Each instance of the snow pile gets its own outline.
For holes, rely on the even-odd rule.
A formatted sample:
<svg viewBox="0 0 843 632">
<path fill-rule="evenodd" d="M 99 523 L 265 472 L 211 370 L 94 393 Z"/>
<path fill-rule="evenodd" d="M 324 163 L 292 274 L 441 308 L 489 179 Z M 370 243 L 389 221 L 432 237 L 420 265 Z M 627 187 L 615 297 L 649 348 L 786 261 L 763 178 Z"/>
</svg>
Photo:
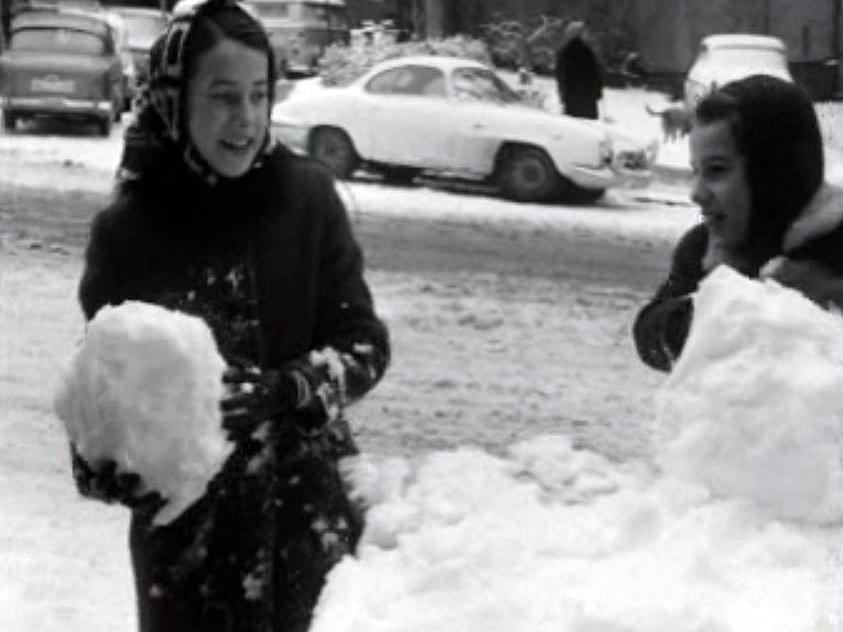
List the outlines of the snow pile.
<svg viewBox="0 0 843 632">
<path fill-rule="evenodd" d="M 223 394 L 222 375 L 225 364 L 216 347 L 211 331 L 202 319 L 142 302 L 127 302 L 117 307 L 104 306 L 89 324 L 85 340 L 75 357 L 56 398 L 56 411 L 83 458 L 93 464 L 109 459 L 116 460 L 119 471 L 134 472 L 141 476 L 144 491 L 156 490 L 169 501 L 154 518 L 157 525 L 170 522 L 203 494 L 209 481 L 219 469 L 233 446 L 222 432 L 219 402 Z"/>
<path fill-rule="evenodd" d="M 840 496 L 840 426 L 843 419 L 843 320 L 772 282 L 752 282 L 724 268 L 711 274 L 698 295 L 694 327 L 682 359 L 659 396 L 658 415 L 669 440 L 656 463 L 614 463 L 590 451 L 573 449 L 567 437 L 543 436 L 511 446 L 503 457 L 472 448 L 428 454 L 415 460 L 358 458 L 348 468 L 353 487 L 371 508 L 357 557 L 348 557 L 332 570 L 320 600 L 311 632 L 741 632 L 827 632 L 840 629 L 841 553 Z"/>
<path fill-rule="evenodd" d="M 310 632 L 743 632 L 748 630 L 816 632 L 832 630 L 835 602 L 833 561 L 840 530 L 808 530 L 797 525 L 770 521 L 749 504 L 734 500 L 712 500 L 704 487 L 662 477 L 642 463 L 615 464 L 594 453 L 573 449 L 565 436 L 542 436 L 514 445 L 503 458 L 472 448 L 430 454 L 413 463 L 398 457 L 380 462 L 360 459 L 350 471 L 357 489 L 371 503 L 367 527 L 356 558 L 348 557 L 331 571 Z"/>
<path fill-rule="evenodd" d="M 687 345 L 657 399 L 657 423 L 669 444 L 661 460 L 667 472 L 706 485 L 715 495 L 747 497 L 777 517 L 821 523 L 843 521 L 843 467 L 840 462 L 843 425 L 843 319 L 814 305 L 800 294 L 771 281 L 757 283 L 722 265 L 703 283 L 695 299 L 695 314 Z"/>
</svg>

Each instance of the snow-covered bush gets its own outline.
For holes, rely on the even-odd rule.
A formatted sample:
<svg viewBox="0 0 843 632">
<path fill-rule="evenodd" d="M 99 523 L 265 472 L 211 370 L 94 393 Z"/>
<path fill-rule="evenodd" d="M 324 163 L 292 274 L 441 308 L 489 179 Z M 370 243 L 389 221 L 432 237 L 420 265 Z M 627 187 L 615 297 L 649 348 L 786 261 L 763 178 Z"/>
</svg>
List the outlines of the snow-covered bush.
<svg viewBox="0 0 843 632">
<path fill-rule="evenodd" d="M 843 318 L 820 308 L 797 292 L 770 281 L 752 281 L 721 265 L 703 283 L 695 298 L 695 316 L 684 351 L 657 398 L 657 427 L 662 430 L 666 447 L 661 460 L 668 473 L 704 484 L 717 496 L 747 498 L 779 518 L 822 523 L 843 521 L 843 467 L 840 460 L 843 441 Z"/>
<path fill-rule="evenodd" d="M 439 39 L 433 39 L 396 43 L 386 43 L 376 46 L 350 46 L 339 44 L 333 44 L 327 48 L 320 62 L 320 75 L 325 85 L 345 85 L 363 74 L 374 65 L 384 60 L 413 55 L 433 55 L 463 57 L 475 59 L 484 63 L 491 63 L 491 58 L 485 44 L 479 40 L 462 35 Z"/>
<path fill-rule="evenodd" d="M 222 375 L 225 365 L 208 326 L 199 318 L 146 303 L 130 301 L 116 307 L 104 306 L 90 323 L 83 343 L 72 362 L 55 402 L 56 411 L 82 457 L 94 465 L 110 459 L 117 462 L 119 471 L 134 472 L 141 476 L 143 491 L 158 491 L 168 502 L 156 516 L 155 523 L 168 523 L 204 494 L 207 484 L 220 468 L 233 446 L 222 433 L 219 403 L 223 393 Z"/>
</svg>

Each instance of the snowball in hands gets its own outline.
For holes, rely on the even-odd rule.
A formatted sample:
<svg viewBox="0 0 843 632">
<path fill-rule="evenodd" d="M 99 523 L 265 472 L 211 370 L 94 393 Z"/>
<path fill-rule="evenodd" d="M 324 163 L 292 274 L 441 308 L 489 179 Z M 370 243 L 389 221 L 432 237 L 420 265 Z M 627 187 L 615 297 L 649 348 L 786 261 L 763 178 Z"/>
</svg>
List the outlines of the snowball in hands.
<svg viewBox="0 0 843 632">
<path fill-rule="evenodd" d="M 74 359 L 56 399 L 56 411 L 82 457 L 94 465 L 108 459 L 116 460 L 119 470 L 140 474 L 143 492 L 156 491 L 169 501 L 155 516 L 155 524 L 169 523 L 204 494 L 208 483 L 221 467 L 233 446 L 226 438 L 222 429 L 219 402 L 223 394 L 222 375 L 225 365 L 208 326 L 199 318 L 146 303 L 130 301 L 116 307 L 104 306 L 89 325 L 84 342 Z"/>
<path fill-rule="evenodd" d="M 717 495 L 747 498 L 779 518 L 824 523 L 843 521 L 843 469 L 841 465 L 841 442 L 843 427 L 843 318 L 820 308 L 797 292 L 772 281 L 759 282 L 748 279 L 721 265 L 702 284 L 694 300 L 694 319 L 684 351 L 657 397 L 657 422 L 668 445 L 660 458 L 667 472 L 703 484 Z"/>
</svg>

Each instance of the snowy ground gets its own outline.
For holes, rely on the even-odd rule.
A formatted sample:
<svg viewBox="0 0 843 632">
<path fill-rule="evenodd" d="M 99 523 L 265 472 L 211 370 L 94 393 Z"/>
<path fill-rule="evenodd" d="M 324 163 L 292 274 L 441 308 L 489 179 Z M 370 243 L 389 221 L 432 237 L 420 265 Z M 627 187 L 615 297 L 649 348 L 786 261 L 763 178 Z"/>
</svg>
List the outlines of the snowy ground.
<svg viewBox="0 0 843 632">
<path fill-rule="evenodd" d="M 390 325 L 395 345 L 394 366 L 380 387 L 353 412 L 363 448 L 375 458 L 375 496 L 386 511 L 405 511 L 414 527 L 402 529 L 394 514 L 367 537 L 378 548 L 355 569 L 345 565 L 323 607 L 318 632 L 344 630 L 330 601 L 384 623 L 403 616 L 407 630 L 449 629 L 425 616 L 456 607 L 455 595 L 477 597 L 460 611 L 462 630 L 575 630 L 579 632 L 791 630 L 797 632 L 837 630 L 835 601 L 823 588 L 840 593 L 831 550 L 837 531 L 799 527 L 686 492 L 678 496 L 640 487 L 651 480 L 634 468 L 654 456 L 648 428 L 654 413 L 652 398 L 663 378 L 637 362 L 628 336 L 630 321 L 665 267 L 671 242 L 696 219 L 681 183 L 616 193 L 590 208 L 515 205 L 490 197 L 432 187 L 405 189 L 360 182 L 341 185 L 370 260 L 370 279 L 381 312 Z M 0 137 L 0 286 L 4 299 L 0 306 L 0 425 L 5 449 L 0 452 L 0 632 L 129 631 L 134 628 L 131 582 L 125 540 L 126 511 L 80 500 L 71 486 L 64 433 L 52 412 L 52 397 L 64 366 L 81 337 L 82 323 L 74 297 L 86 220 L 107 191 L 119 150 L 118 131 L 109 141 L 47 130 Z M 643 112 L 643 103 L 664 97 L 634 90 L 609 92 L 606 107 L 615 122 L 658 135 L 658 123 Z M 654 596 L 675 597 L 668 581 L 680 582 L 692 572 L 697 608 L 690 611 L 647 610 Z M 565 444 L 541 438 L 553 432 L 613 459 L 574 465 Z M 599 613 L 585 596 L 617 594 L 648 574 L 653 582 L 639 584 L 627 599 L 603 601 Z M 688 156 L 683 142 L 662 151 L 662 165 L 678 167 Z M 466 572 L 480 562 L 513 571 L 515 582 L 500 582 L 500 574 Z M 512 613 L 533 602 L 535 618 L 495 619 L 510 603 Z M 570 505 L 571 484 L 586 497 L 608 493 L 607 501 Z M 752 613 L 761 596 L 779 620 Z M 472 528 L 493 531 L 468 550 Z M 391 577 L 392 600 L 372 603 Z M 833 166 L 843 162 L 836 140 L 829 145 Z M 603 584 L 615 570 L 630 581 Z M 525 477 L 544 482 L 526 491 L 522 484 Z M 768 623 L 764 628 L 734 626 L 740 621 Z M 559 479 L 566 467 L 586 476 Z M 500 556 L 519 547 L 529 556 Z M 683 521 L 668 539 L 664 527 Z M 365 632 L 378 629 L 369 617 Z M 573 538 L 566 545 L 551 535 Z M 420 468 L 410 477 L 401 468 Z"/>
</svg>

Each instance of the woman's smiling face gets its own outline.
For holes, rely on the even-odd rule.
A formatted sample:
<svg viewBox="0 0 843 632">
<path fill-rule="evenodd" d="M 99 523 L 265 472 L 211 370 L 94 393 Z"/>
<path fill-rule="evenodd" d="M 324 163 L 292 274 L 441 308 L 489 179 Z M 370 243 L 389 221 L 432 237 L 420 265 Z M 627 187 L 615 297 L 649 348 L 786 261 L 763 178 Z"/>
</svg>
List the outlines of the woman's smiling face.
<svg viewBox="0 0 843 632">
<path fill-rule="evenodd" d="M 248 171 L 262 145 L 269 123 L 268 56 L 263 52 L 246 46 L 231 39 L 224 39 L 200 56 L 187 86 L 187 116 L 190 139 L 208 164 L 220 175 L 231 178 L 239 177 Z"/>
<path fill-rule="evenodd" d="M 730 127 L 726 119 L 694 125 L 690 138 L 691 164 L 694 172 L 695 180 L 691 198 L 700 206 L 703 218 L 708 228 L 710 244 L 726 253 L 735 254 L 745 241 L 750 220 L 752 204 L 745 157 L 739 150 Z"/>
</svg>

